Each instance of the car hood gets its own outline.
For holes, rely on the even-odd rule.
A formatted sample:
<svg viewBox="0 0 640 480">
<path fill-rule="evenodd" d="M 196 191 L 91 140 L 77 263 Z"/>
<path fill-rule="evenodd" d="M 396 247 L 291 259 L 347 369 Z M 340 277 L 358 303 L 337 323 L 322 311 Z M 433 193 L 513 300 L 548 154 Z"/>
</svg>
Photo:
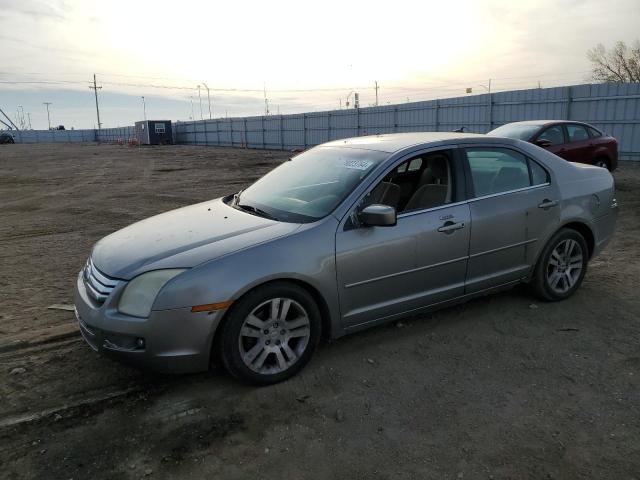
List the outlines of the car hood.
<svg viewBox="0 0 640 480">
<path fill-rule="evenodd" d="M 301 225 L 270 220 L 238 210 L 227 205 L 220 198 L 157 215 L 133 224 L 103 238 L 94 246 L 91 257 L 95 266 L 105 274 L 116 278 L 129 279 L 146 271 L 164 268 L 189 268 L 224 255 L 295 232 Z"/>
</svg>

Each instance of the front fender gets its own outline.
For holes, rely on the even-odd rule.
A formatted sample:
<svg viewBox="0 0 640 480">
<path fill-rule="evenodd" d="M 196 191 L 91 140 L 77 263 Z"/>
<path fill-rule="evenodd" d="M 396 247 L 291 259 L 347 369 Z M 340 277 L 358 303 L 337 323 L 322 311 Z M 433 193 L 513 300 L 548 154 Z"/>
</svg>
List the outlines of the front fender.
<svg viewBox="0 0 640 480">
<path fill-rule="evenodd" d="M 155 301 L 153 310 L 162 310 L 225 302 L 238 299 L 247 292 L 259 285 L 273 280 L 292 279 L 306 283 L 318 291 L 328 305 L 332 332 L 339 334 L 342 330 L 337 296 L 335 258 L 335 233 L 338 223 L 336 219 L 330 216 L 321 221 L 311 224 L 305 225 L 294 234 L 276 239 L 205 263 L 182 274 L 171 281 L 159 294 Z"/>
</svg>

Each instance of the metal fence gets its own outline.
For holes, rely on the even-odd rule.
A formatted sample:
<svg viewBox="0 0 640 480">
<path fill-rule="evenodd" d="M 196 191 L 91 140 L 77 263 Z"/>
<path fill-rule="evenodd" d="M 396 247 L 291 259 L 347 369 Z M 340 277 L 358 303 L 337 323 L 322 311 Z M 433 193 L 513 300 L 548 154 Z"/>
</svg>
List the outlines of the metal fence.
<svg viewBox="0 0 640 480">
<path fill-rule="evenodd" d="M 606 83 L 512 91 L 375 107 L 286 115 L 243 117 L 174 123 L 174 141 L 179 144 L 212 145 L 268 149 L 288 149 L 305 148 L 332 140 L 356 136 L 397 132 L 422 131 L 449 131 L 464 126 L 468 132 L 484 133 L 508 122 L 541 119 L 565 119 L 589 122 L 620 140 L 620 159 L 640 160 L 640 83 Z M 91 141 L 114 142 L 121 139 L 125 141 L 136 134 L 134 126 L 99 130 L 43 131 L 15 132 L 17 142 L 68 142 Z"/>
<path fill-rule="evenodd" d="M 12 131 L 11 133 L 14 137 L 15 143 L 48 143 L 91 142 L 96 141 L 96 131 L 92 129 L 84 130 L 32 130 Z"/>
<path fill-rule="evenodd" d="M 103 129 L 96 131 L 96 140 L 100 142 L 105 142 L 110 143 L 119 141 L 123 141 L 125 142 L 136 135 L 134 126 L 129 126 L 125 127 L 119 127 L 115 128 Z"/>
<path fill-rule="evenodd" d="M 305 148 L 332 140 L 364 135 L 399 132 L 422 131 L 450 131 L 464 126 L 468 132 L 484 133 L 508 122 L 541 119 L 563 119 L 589 122 L 620 140 L 620 159 L 640 160 L 640 83 L 621 84 L 609 83 L 512 91 L 366 108 L 287 115 L 219 119 L 176 123 L 174 127 L 177 144 L 214 145 L 270 149 L 286 149 Z"/>
<path fill-rule="evenodd" d="M 12 131 L 15 143 L 66 143 L 89 142 L 116 142 L 121 140 L 126 142 L 131 137 L 135 136 L 135 129 L 132 125 L 127 127 L 122 127 L 96 130 L 92 129 L 72 130 L 32 130 Z"/>
</svg>

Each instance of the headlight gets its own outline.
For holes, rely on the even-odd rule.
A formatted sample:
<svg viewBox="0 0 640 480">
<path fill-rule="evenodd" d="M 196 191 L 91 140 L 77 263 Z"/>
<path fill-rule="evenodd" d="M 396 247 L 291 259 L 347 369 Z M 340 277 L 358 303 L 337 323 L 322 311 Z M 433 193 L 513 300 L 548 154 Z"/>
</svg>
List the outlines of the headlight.
<svg viewBox="0 0 640 480">
<path fill-rule="evenodd" d="M 184 269 L 170 269 L 153 271 L 139 275 L 129 282 L 124 291 L 119 301 L 118 310 L 122 313 L 129 315 L 140 317 L 147 317 L 150 313 L 154 301 L 161 288 L 170 280 L 186 270 Z"/>
</svg>

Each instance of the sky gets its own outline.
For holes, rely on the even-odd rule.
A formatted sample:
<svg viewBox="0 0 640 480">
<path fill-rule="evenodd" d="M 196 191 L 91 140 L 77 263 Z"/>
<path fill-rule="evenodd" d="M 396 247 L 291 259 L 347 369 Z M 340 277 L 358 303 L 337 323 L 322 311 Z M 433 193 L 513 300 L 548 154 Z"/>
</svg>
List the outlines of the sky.
<svg viewBox="0 0 640 480">
<path fill-rule="evenodd" d="M 129 126 L 146 115 L 149 119 L 183 120 L 209 118 L 209 99 L 212 118 L 265 114 L 265 90 L 270 114 L 329 110 L 353 106 L 353 91 L 359 94 L 361 107 L 376 103 L 375 81 L 378 85 L 379 105 L 465 95 L 465 88 L 484 94 L 490 83 L 493 91 L 588 83 L 590 67 L 585 51 L 600 43 L 610 47 L 617 39 L 631 43 L 640 37 L 640 0 L 563 0 L 347 1 L 222 1 L 109 0 L 0 0 L 0 106 L 17 124 L 21 115 L 35 130 L 49 127 L 44 102 L 50 102 L 51 124 L 73 128 L 93 128 L 97 125 L 94 92 L 89 88 L 96 73 L 102 127 Z"/>
</svg>

